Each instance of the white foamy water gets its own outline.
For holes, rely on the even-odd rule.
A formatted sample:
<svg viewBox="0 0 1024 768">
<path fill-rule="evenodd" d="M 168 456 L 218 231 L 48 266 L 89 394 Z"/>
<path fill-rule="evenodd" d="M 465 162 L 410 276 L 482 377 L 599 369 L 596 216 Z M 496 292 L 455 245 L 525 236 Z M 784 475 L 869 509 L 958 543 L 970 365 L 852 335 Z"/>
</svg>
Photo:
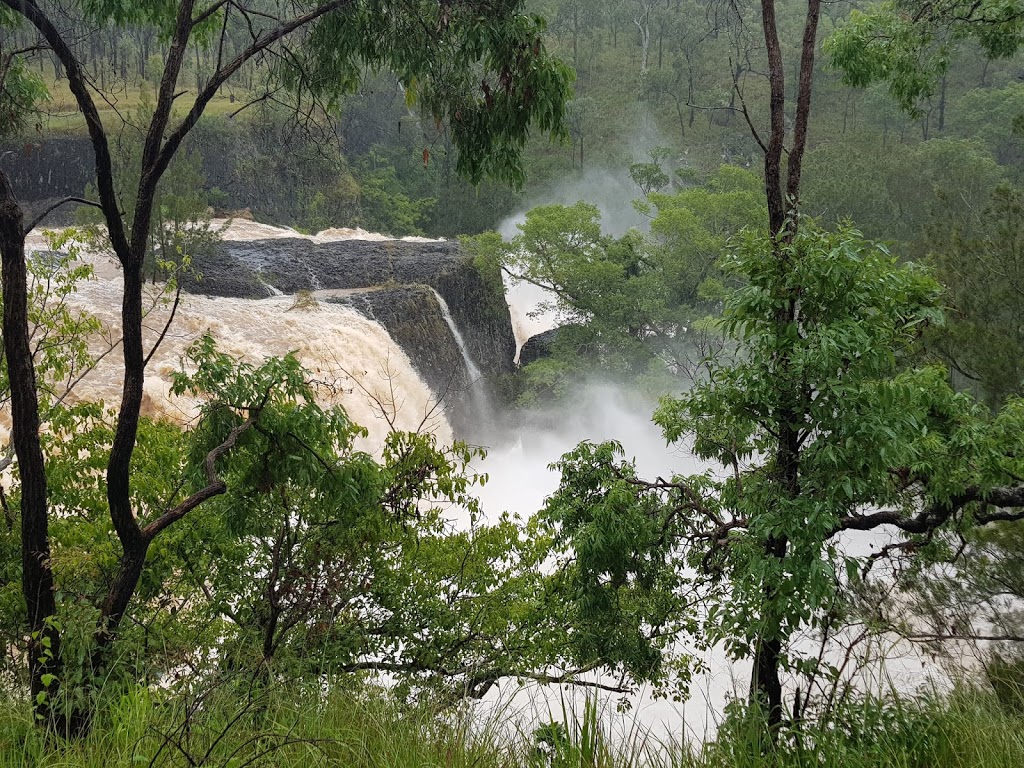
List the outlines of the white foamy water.
<svg viewBox="0 0 1024 768">
<path fill-rule="evenodd" d="M 452 335 L 460 352 L 472 385 L 482 377 L 482 373 L 470 356 L 467 345 L 450 312 L 448 305 L 442 296 L 435 289 L 429 288 L 439 306 L 444 321 Z"/>
<path fill-rule="evenodd" d="M 302 233 L 292 228 L 269 225 L 243 218 L 211 220 L 211 227 L 222 232 L 222 239 L 236 241 L 248 241 L 270 239 L 299 238 L 321 243 L 345 240 L 365 240 L 379 242 L 390 241 L 398 239 L 409 242 L 437 242 L 438 240 L 430 238 L 411 236 L 395 238 L 385 234 L 375 233 L 359 228 L 330 228 L 311 235 Z"/>
<path fill-rule="evenodd" d="M 515 360 L 518 364 L 520 353 L 524 344 L 533 336 L 552 329 L 558 325 L 558 319 L 555 311 L 543 308 L 542 305 L 549 304 L 556 298 L 552 292 L 523 281 L 515 281 L 505 276 L 505 288 L 516 345 Z"/>
<path fill-rule="evenodd" d="M 144 415 L 165 417 L 183 425 L 197 417 L 199 402 L 170 394 L 171 374 L 180 368 L 185 350 L 206 332 L 212 335 L 221 351 L 251 363 L 293 352 L 321 386 L 317 389 L 325 405 L 342 404 L 355 422 L 367 428 L 370 434 L 360 447 L 377 452 L 391 427 L 405 430 L 426 429 L 434 432 L 443 443 L 452 441 L 451 429 L 428 387 L 419 377 L 408 358 L 378 323 L 367 319 L 351 308 L 327 303 L 311 308 L 297 308 L 294 297 L 278 295 L 259 300 L 183 295 L 170 329 L 148 366 L 145 384 Z M 122 286 L 119 266 L 112 258 L 91 254 L 86 257 L 95 267 L 96 279 L 81 283 L 70 304 L 97 317 L 115 337 L 119 333 Z M 74 390 L 75 398 L 98 400 L 115 407 L 121 396 L 122 360 L 119 346 L 103 359 Z M 170 304 L 156 301 L 160 286 L 146 287 L 155 306 L 146 319 L 144 334 L 147 354 L 170 317 Z M 244 221 L 227 228 L 223 235 L 251 235 L 253 239 L 293 236 L 290 231 Z M 26 243 L 30 250 L 49 248 L 42 233 L 33 232 Z M 107 345 L 98 339 L 93 348 L 99 354 Z"/>
<path fill-rule="evenodd" d="M 639 476 L 650 479 L 700 473 L 708 468 L 684 446 L 667 446 L 659 428 L 650 420 L 653 405 L 631 398 L 615 387 L 597 385 L 576 393 L 567 405 L 540 415 L 510 443 L 494 447 L 476 468 L 489 474 L 489 482 L 477 492 L 489 517 L 508 510 L 525 519 L 543 507 L 546 498 L 558 488 L 561 476 L 549 466 L 582 441 L 616 440 L 622 444 L 625 458 L 635 461 Z M 681 647 L 693 654 L 703 667 L 693 678 L 688 699 L 682 703 L 656 697 L 647 685 L 628 695 L 629 713 L 615 711 L 623 696 L 597 691 L 603 711 L 602 720 L 609 734 L 629 744 L 630 733 L 649 731 L 656 739 L 698 743 L 715 734 L 726 703 L 732 698 L 746 698 L 751 676 L 750 661 L 733 662 L 721 646 L 698 652 L 684 643 Z M 845 678 L 853 680 L 858 690 L 887 694 L 894 690 L 909 694 L 934 681 L 940 685 L 948 684 L 948 676 L 923 649 L 890 634 L 862 644 L 848 657 Z M 487 717 L 496 713 L 515 714 L 516 728 L 527 730 L 542 722 L 563 719 L 563 704 L 572 713 L 582 714 L 589 691 L 504 681 L 484 701 L 481 708 Z M 891 532 L 852 534 L 841 541 L 843 550 L 861 556 L 894 538 Z M 824 658 L 837 666 L 844 664 L 846 645 L 857 636 L 852 631 L 834 640 Z M 793 647 L 798 654 L 817 656 L 819 640 L 809 632 L 794 639 Z M 618 680 L 592 675 L 590 679 L 614 685 Z"/>
</svg>

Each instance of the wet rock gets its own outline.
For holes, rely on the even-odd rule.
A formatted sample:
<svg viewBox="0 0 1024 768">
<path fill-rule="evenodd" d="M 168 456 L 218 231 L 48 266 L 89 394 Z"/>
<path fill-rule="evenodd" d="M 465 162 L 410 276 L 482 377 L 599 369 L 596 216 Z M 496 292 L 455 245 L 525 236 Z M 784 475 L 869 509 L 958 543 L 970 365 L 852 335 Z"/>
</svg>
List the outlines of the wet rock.
<svg viewBox="0 0 1024 768">
<path fill-rule="evenodd" d="M 519 366 L 523 367 L 540 359 L 551 356 L 553 346 L 558 337 L 559 328 L 553 328 L 530 337 L 522 346 L 519 356 Z"/>
<path fill-rule="evenodd" d="M 351 306 L 363 315 L 380 323 L 407 355 L 416 370 L 438 398 L 443 400 L 450 420 L 458 435 L 474 434 L 473 426 L 488 416 L 481 412 L 490 381 L 512 372 L 515 343 L 510 317 L 500 281 L 488 280 L 474 266 L 471 259 L 452 242 L 342 240 L 324 243 L 298 238 L 222 242 L 211 254 L 198 256 L 193 263 L 201 277 L 185 280 L 185 290 L 206 295 L 258 299 L 277 293 L 309 292 L 315 300 Z M 466 361 L 436 297 L 441 296 L 463 341 L 471 363 Z M 478 368 L 482 381 L 476 381 L 471 366 Z"/>
<path fill-rule="evenodd" d="M 465 341 L 470 356 L 486 377 L 512 372 L 515 344 L 510 317 L 500 285 L 487 282 L 455 242 L 432 241 L 427 242 L 348 240 L 321 243 L 299 238 L 223 242 L 214 254 L 201 257 L 194 263 L 202 278 L 185 282 L 185 289 L 194 293 L 245 298 L 262 298 L 276 292 L 288 294 L 309 290 L 320 300 L 345 296 L 331 293 L 376 288 L 395 288 L 403 286 L 429 286 L 440 294 L 450 309 L 451 315 Z M 441 320 L 438 306 L 431 310 Z M 422 310 L 413 314 L 423 320 Z"/>
<path fill-rule="evenodd" d="M 8 142 L 0 146 L 0 150 L 12 152 L 4 160 L 5 170 L 20 201 L 26 203 L 51 201 L 69 196 L 81 196 L 88 185 L 95 180 L 95 168 L 92 146 L 87 137 L 60 137 L 17 144 Z"/>
<path fill-rule="evenodd" d="M 488 386 L 488 382 L 474 380 L 450 329 L 445 321 L 434 291 L 429 286 L 413 285 L 355 290 L 348 294 L 328 296 L 323 301 L 349 306 L 384 327 L 394 342 L 404 351 L 447 415 L 456 433 L 463 436 L 473 433 L 475 424 L 488 415 L 476 412 L 479 398 L 474 397 L 475 392 Z"/>
</svg>

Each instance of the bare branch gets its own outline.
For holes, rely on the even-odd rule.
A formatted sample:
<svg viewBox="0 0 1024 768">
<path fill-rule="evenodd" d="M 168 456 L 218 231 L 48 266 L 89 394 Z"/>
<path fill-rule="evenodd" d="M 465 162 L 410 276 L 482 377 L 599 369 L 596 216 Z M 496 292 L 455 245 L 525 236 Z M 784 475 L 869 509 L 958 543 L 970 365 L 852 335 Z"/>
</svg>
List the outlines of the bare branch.
<svg viewBox="0 0 1024 768">
<path fill-rule="evenodd" d="M 221 86 L 248 61 L 278 41 L 297 29 L 309 24 L 330 12 L 350 4 L 353 0 L 331 0 L 320 5 L 307 13 L 282 23 L 276 28 L 257 37 L 251 45 L 212 75 L 206 86 L 198 95 L 189 113 L 167 139 L 151 169 L 157 180 L 166 169 L 184 138 L 199 120 L 208 104 L 218 92 Z M 4 2 L 13 2 L 16 0 L 4 0 Z"/>
<path fill-rule="evenodd" d="M 83 198 L 74 196 L 68 196 L 50 205 L 33 219 L 24 229 L 24 234 L 27 235 L 41 223 L 46 216 L 57 208 L 66 204 L 74 202 L 94 207 L 102 210 L 101 203 Z"/>
<path fill-rule="evenodd" d="M 144 368 L 148 364 L 153 355 L 156 353 L 166 336 L 176 315 L 176 312 L 180 304 L 182 289 L 181 281 L 179 279 L 176 289 L 174 299 L 170 313 L 157 339 L 149 353 L 144 359 L 143 364 Z"/>
</svg>

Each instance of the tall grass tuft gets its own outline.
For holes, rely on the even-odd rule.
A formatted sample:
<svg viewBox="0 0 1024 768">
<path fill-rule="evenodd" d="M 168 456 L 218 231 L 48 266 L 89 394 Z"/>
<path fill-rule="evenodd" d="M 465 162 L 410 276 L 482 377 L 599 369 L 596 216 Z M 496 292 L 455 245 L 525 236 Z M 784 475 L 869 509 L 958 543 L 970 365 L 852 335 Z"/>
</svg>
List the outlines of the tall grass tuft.
<svg viewBox="0 0 1024 768">
<path fill-rule="evenodd" d="M 380 689 L 350 684 L 280 686 L 249 683 L 225 684 L 177 695 L 140 687 L 109 697 L 90 737 L 69 743 L 48 738 L 32 724 L 28 707 L 22 701 L 0 700 L 0 768 L 108 768 L 247 767 L 306 768 L 349 766 L 356 768 L 793 768 L 1017 768 L 1024 765 L 1024 708 L 1002 688 L 963 687 L 944 695 L 934 693 L 914 699 L 866 698 L 848 703 L 826 721 L 785 730 L 774 749 L 765 744 L 757 714 L 738 704 L 728 710 L 713 741 L 698 746 L 661 743 L 635 721 L 627 728 L 614 732 L 597 699 L 588 697 L 580 713 L 563 703 L 560 712 L 531 732 L 516 732 L 424 704 L 401 706 Z"/>
</svg>

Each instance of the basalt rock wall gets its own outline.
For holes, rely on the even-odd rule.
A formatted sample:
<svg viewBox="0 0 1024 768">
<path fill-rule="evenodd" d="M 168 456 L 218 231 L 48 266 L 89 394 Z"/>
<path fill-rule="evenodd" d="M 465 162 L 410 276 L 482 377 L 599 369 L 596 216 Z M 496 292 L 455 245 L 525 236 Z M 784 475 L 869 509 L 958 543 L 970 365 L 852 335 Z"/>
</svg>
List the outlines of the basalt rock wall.
<svg viewBox="0 0 1024 768">
<path fill-rule="evenodd" d="M 75 137 L 50 138 L 43 142 L 27 142 L 23 144 L 5 144 L 0 149 L 11 152 L 4 160 L 4 168 L 20 201 L 30 202 L 82 195 L 87 185 L 95 179 L 95 166 L 91 144 L 88 139 Z"/>
<path fill-rule="evenodd" d="M 470 387 L 485 384 L 471 381 L 467 367 L 444 319 L 435 296 L 428 286 L 397 286 L 354 291 L 350 294 L 327 297 L 326 301 L 351 307 L 365 316 L 381 324 L 388 332 L 392 339 L 407 355 L 432 392 L 440 398 L 457 397 Z"/>
<path fill-rule="evenodd" d="M 346 178 L 344 168 L 324 161 L 309 143 L 291 137 L 278 126 L 240 126 L 233 121 L 215 119 L 201 122 L 184 142 L 183 153 L 199 151 L 209 206 L 225 210 L 250 209 L 266 220 L 300 223 L 317 192 L 330 189 Z M 3 167 L 11 179 L 18 199 L 31 215 L 44 209 L 49 203 L 68 196 L 84 196 L 88 186 L 95 183 L 95 161 L 91 141 L 86 136 L 66 136 L 7 141 L 0 143 L 0 152 L 4 152 Z M 74 223 L 76 205 L 66 205 L 48 215 L 44 222 L 52 227 Z M 353 211 L 334 209 L 336 222 L 348 222 Z M 343 196 L 332 198 L 335 205 L 343 204 Z M 290 152 L 282 154 L 280 146 L 290 145 Z"/>
<path fill-rule="evenodd" d="M 384 326 L 434 392 L 455 407 L 448 409 L 457 430 L 467 435 L 469 423 L 486 415 L 470 413 L 469 402 L 480 403 L 482 399 L 466 395 L 486 387 L 489 380 L 512 372 L 516 345 L 499 277 L 483 275 L 456 243 L 440 241 L 417 242 L 403 241 L 347 240 L 317 242 L 301 238 L 226 242 L 193 264 L 202 277 L 185 282 L 187 291 L 208 295 L 258 299 L 277 292 L 292 294 L 308 291 L 315 300 L 346 304 Z M 473 382 L 457 342 L 447 322 L 438 295 L 442 298 L 465 344 L 467 353 L 486 381 Z"/>
</svg>

